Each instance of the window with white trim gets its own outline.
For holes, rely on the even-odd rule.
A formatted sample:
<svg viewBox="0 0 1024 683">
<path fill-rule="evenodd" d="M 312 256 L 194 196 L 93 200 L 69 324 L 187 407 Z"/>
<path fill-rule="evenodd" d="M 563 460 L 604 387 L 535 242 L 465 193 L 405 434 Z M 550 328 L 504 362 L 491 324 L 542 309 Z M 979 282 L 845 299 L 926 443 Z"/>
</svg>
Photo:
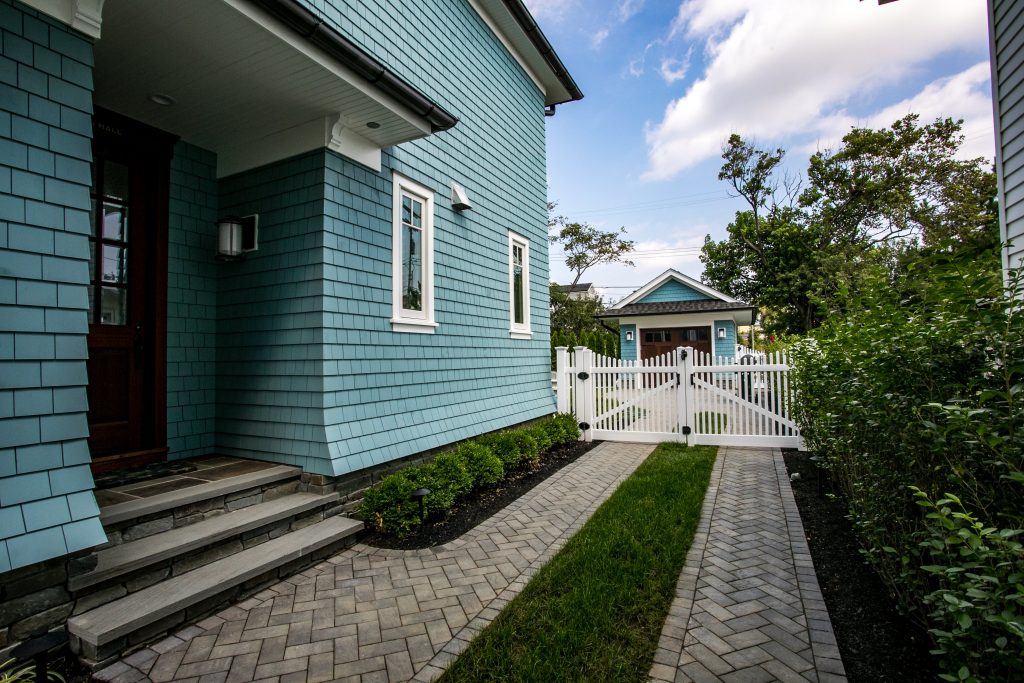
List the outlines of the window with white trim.
<svg viewBox="0 0 1024 683">
<path fill-rule="evenodd" d="M 433 191 L 398 174 L 393 175 L 393 315 L 391 321 L 393 331 L 420 333 L 432 333 L 437 326 L 434 319 L 433 282 Z"/>
<path fill-rule="evenodd" d="M 529 338 L 533 335 L 530 326 L 529 265 L 529 243 L 527 239 L 514 233 L 509 232 L 509 270 L 510 334 L 513 338 Z"/>
</svg>

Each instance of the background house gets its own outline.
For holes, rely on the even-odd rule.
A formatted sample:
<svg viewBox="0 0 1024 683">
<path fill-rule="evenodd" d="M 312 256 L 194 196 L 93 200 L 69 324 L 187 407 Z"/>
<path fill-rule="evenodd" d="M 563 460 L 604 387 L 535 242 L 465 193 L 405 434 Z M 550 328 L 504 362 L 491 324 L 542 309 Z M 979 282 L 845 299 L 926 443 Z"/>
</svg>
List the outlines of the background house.
<svg viewBox="0 0 1024 683">
<path fill-rule="evenodd" d="M 1024 37 L 1020 29 L 1024 8 L 1021 3 L 1010 0 L 989 0 L 992 78 L 996 141 L 996 169 L 998 181 L 1000 225 L 1002 241 L 1011 243 L 1004 251 L 1004 269 L 1019 268 L 1024 264 L 1024 135 L 1021 124 L 1024 119 L 1024 100 L 1022 96 L 1021 65 L 1024 60 Z"/>
<path fill-rule="evenodd" d="M 95 495 L 93 472 L 216 453 L 296 466 L 324 482 L 553 412 L 550 379 L 544 116 L 581 93 L 520 0 L 385 1 L 216 0 L 195 4 L 156 0 L 0 0 L 0 569 L 0 645 L 68 616 L 77 598 L 62 587 L 61 562 L 108 540 Z M 220 236 L 218 219 L 244 217 L 250 226 L 239 246 L 228 222 Z M 48 614 L 48 622 L 11 606 L 16 598 Z M 53 580 L 39 583 L 42 562 Z"/>
<path fill-rule="evenodd" d="M 599 299 L 600 295 L 594 287 L 592 283 L 578 283 L 567 285 L 558 285 L 561 291 L 567 295 L 571 299 Z"/>
<path fill-rule="evenodd" d="M 681 346 L 691 347 L 718 358 L 732 359 L 736 355 L 737 327 L 752 325 L 756 314 L 756 308 L 726 295 L 670 268 L 659 276 L 612 306 L 599 317 L 618 320 L 620 339 L 620 359 L 625 360 L 641 360 L 658 356 Z"/>
</svg>

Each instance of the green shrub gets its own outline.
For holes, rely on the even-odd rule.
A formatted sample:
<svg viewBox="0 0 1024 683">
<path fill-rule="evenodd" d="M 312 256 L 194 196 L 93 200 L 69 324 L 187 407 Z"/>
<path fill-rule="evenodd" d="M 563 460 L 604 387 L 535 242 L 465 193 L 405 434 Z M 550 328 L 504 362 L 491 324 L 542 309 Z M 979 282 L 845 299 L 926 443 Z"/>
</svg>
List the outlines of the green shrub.
<svg viewBox="0 0 1024 683">
<path fill-rule="evenodd" d="M 477 438 L 477 442 L 487 447 L 501 460 L 506 474 L 510 472 L 519 466 L 521 458 L 521 453 L 517 441 L 510 434 L 510 432 L 497 432 L 483 435 Z"/>
<path fill-rule="evenodd" d="M 501 480 L 504 475 L 504 466 L 500 458 L 487 447 L 482 444 L 470 441 L 462 444 L 455 451 L 463 460 L 467 471 L 471 476 L 474 488 L 494 484 Z"/>
<path fill-rule="evenodd" d="M 1019 298 L 1023 291 L 1004 291 L 998 263 L 992 254 L 938 251 L 897 276 L 882 272 L 861 297 L 795 347 L 796 416 L 809 449 L 816 452 L 842 494 L 869 561 L 908 615 L 930 630 L 937 643 L 945 680 L 1019 680 L 1024 651 L 1024 556 L 1015 538 L 1024 527 L 1024 437 L 1024 416 L 1019 399 L 1024 395 L 1024 324 Z"/>
<path fill-rule="evenodd" d="M 377 531 L 394 534 L 400 536 L 404 535 L 411 529 L 420 524 L 419 504 L 412 500 L 411 495 L 418 485 L 408 475 L 407 470 L 403 470 L 382 478 L 376 485 L 365 491 L 360 507 L 360 515 L 369 527 Z"/>
<path fill-rule="evenodd" d="M 526 429 L 527 431 L 536 443 L 539 452 L 542 454 L 549 450 L 553 446 L 553 442 L 546 429 L 545 430 L 541 424 L 536 424 Z"/>
<path fill-rule="evenodd" d="M 532 467 L 538 464 L 540 457 L 540 450 L 535 439 L 531 435 L 527 429 L 519 429 L 508 432 L 517 445 L 520 455 L 520 462 L 527 464 Z"/>
<path fill-rule="evenodd" d="M 567 413 L 560 413 L 553 416 L 545 423 L 545 427 L 552 439 L 554 445 L 564 445 L 578 440 L 580 433 L 577 421 L 574 415 Z"/>
<path fill-rule="evenodd" d="M 425 510 L 431 515 L 443 515 L 452 507 L 456 499 L 472 489 L 473 479 L 467 470 L 463 460 L 456 452 L 447 452 L 439 455 L 431 462 L 405 470 L 416 486 L 430 489 L 431 493 L 424 498 Z"/>
</svg>

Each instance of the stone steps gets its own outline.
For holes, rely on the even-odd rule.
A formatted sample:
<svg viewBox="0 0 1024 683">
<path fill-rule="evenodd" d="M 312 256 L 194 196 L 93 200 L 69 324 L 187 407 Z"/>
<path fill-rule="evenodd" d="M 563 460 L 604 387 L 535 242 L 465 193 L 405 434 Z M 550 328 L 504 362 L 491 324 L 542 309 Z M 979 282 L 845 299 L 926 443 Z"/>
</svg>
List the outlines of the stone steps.
<svg viewBox="0 0 1024 683">
<path fill-rule="evenodd" d="M 261 542 L 257 533 L 265 527 L 275 526 L 273 530 L 267 532 L 267 539 L 287 531 L 287 525 L 277 524 L 324 508 L 338 500 L 338 494 L 293 493 L 277 499 L 247 507 L 137 540 L 108 547 L 96 552 L 96 565 L 92 570 L 69 578 L 69 589 L 76 593 L 92 587 L 111 582 L 133 573 L 184 557 L 191 553 L 218 544 L 221 549 L 227 545 L 225 541 L 237 539 L 239 548 Z"/>
<path fill-rule="evenodd" d="M 99 665 L 188 621 L 202 617 L 229 601 L 252 592 L 309 564 L 314 558 L 325 556 L 351 542 L 354 535 L 363 528 L 363 522 L 343 517 L 333 516 L 193 570 L 168 579 L 68 619 L 68 626 L 74 649 L 91 664 Z"/>
</svg>

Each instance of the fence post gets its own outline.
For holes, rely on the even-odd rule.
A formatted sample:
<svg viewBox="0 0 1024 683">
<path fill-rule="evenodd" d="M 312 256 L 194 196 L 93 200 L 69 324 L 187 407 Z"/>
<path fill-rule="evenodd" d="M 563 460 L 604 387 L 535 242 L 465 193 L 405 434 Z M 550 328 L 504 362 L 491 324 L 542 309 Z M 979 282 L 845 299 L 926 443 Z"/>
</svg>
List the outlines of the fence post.
<svg viewBox="0 0 1024 683">
<path fill-rule="evenodd" d="M 556 385 L 557 411 L 560 413 L 566 413 L 570 411 L 570 381 L 568 375 L 568 348 L 564 346 L 556 347 Z"/>
<path fill-rule="evenodd" d="M 576 361 L 577 376 L 576 383 L 576 416 L 579 424 L 587 426 L 582 428 L 582 441 L 589 442 L 593 440 L 592 434 L 594 411 L 594 388 L 596 384 L 591 376 L 592 366 L 592 350 L 585 348 L 575 348 L 574 353 Z"/>
<path fill-rule="evenodd" d="M 695 410 L 694 390 L 691 380 L 695 350 L 691 347 L 678 347 L 676 351 L 677 369 L 680 379 L 680 387 L 678 404 L 679 416 L 678 420 L 680 432 L 684 432 L 688 428 L 689 433 L 681 436 L 680 441 L 684 441 L 689 446 L 693 446 L 695 442 L 695 432 L 697 425 Z"/>
</svg>

